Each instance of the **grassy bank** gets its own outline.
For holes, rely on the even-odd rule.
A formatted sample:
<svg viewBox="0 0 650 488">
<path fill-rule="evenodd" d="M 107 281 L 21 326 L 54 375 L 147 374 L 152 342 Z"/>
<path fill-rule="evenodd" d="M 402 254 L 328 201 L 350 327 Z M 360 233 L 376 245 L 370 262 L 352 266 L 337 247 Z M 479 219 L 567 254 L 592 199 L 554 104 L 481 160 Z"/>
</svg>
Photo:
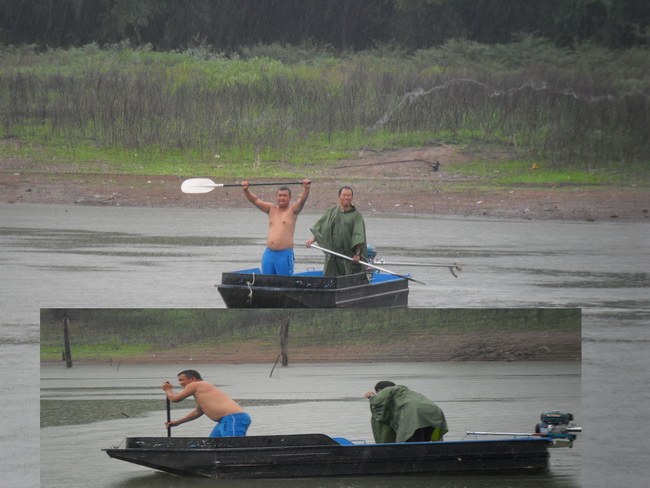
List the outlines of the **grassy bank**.
<svg viewBox="0 0 650 488">
<path fill-rule="evenodd" d="M 285 310 L 145 309 L 141 310 L 123 309 L 78 309 L 65 311 L 44 309 L 41 313 L 41 361 L 60 360 L 63 346 L 63 315 L 68 315 L 70 322 L 70 334 L 73 358 L 116 361 L 132 358 L 150 358 L 154 355 L 207 357 L 206 350 L 228 363 L 228 356 L 245 349 L 247 354 L 254 353 L 256 349 L 272 361 L 279 350 L 279 328 L 289 320 L 289 355 L 303 351 L 314 358 L 321 357 L 318 352 L 330 350 L 351 360 L 367 357 L 371 350 L 387 358 L 406 350 L 414 358 L 421 357 L 423 351 L 434 353 L 433 349 L 462 349 L 462 344 L 476 338 L 484 349 L 493 339 L 516 356 L 518 346 L 511 343 L 513 337 L 534 338 L 534 344 L 526 344 L 527 348 L 551 347 L 556 341 L 554 337 L 571 337 L 571 358 L 580 357 L 581 315 L 578 309 L 497 309 L 493 310 L 459 309 L 333 310 L 316 312 L 308 310 Z M 453 352 L 457 358 L 467 360 L 472 358 L 473 345 L 466 350 Z"/>
<path fill-rule="evenodd" d="M 451 41 L 438 48 L 406 54 L 385 49 L 356 54 L 309 51 L 297 56 L 288 48 L 260 46 L 235 55 L 207 51 L 159 52 L 124 45 L 38 52 L 29 48 L 0 50 L 0 132 L 2 157 L 27 157 L 47 168 L 49 164 L 75 172 L 190 176 L 200 174 L 226 177 L 244 174 L 279 177 L 299 175 L 306 162 L 328 164 L 361 151 L 442 144 L 507 148 L 513 166 L 524 169 L 537 165 L 553 172 L 570 172 L 573 178 L 602 181 L 621 180 L 634 181 L 647 174 L 649 88 L 647 51 L 640 49 L 616 52 L 588 45 L 571 50 L 561 50 L 542 40 L 526 38 L 512 44 L 487 46 L 465 41 Z M 502 178 L 480 160 L 467 171 Z M 524 171 L 508 171 L 508 182 L 530 179 Z"/>
</svg>

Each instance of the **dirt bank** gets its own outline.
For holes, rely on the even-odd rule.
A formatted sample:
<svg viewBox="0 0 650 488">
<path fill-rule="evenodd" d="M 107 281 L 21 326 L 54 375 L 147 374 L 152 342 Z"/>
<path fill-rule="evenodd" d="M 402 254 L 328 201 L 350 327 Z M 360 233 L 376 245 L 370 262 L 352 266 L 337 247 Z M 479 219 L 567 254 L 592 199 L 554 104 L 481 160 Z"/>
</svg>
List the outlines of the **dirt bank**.
<svg viewBox="0 0 650 488">
<path fill-rule="evenodd" d="M 650 205 L 650 189 L 642 186 L 615 186 L 587 187 L 569 184 L 544 186 L 522 185 L 506 188 L 491 186 L 447 170 L 450 162 L 463 162 L 477 160 L 478 152 L 463 151 L 447 146 L 432 147 L 361 154 L 358 159 L 336 161 L 323 170 L 323 165 L 305 170 L 305 177 L 313 178 L 314 184 L 306 209 L 321 211 L 336 203 L 336 195 L 340 185 L 349 184 L 355 188 L 355 204 L 364 213 L 372 212 L 429 216 L 452 216 L 552 220 L 647 222 Z M 35 163 L 25 159 L 0 158 L 0 202 L 80 205 L 229 208 L 247 206 L 238 189 L 218 189 L 204 195 L 185 195 L 180 191 L 181 177 L 142 176 L 70 172 L 70 165 Z M 264 198 L 272 199 L 273 187 L 259 187 L 255 192 Z M 497 160 L 504 155 L 482 151 L 479 156 L 484 160 Z M 250 175 L 242 175 L 242 179 L 256 180 Z"/>
<path fill-rule="evenodd" d="M 323 362 L 405 362 L 428 361 L 434 362 L 455 361 L 581 361 L 581 331 L 524 331 L 506 332 L 501 331 L 459 334 L 446 334 L 433 337 L 404 337 L 398 342 L 392 341 L 384 345 L 370 345 L 364 342 L 352 344 L 309 347 L 296 347 L 289 344 L 288 350 L 289 364 Z M 99 357 L 95 356 L 73 357 L 74 361 L 90 364 L 202 364 L 275 363 L 280 352 L 279 341 L 267 340 L 250 340 L 240 344 L 224 346 L 196 346 L 153 351 L 149 353 L 130 357 Z"/>
</svg>

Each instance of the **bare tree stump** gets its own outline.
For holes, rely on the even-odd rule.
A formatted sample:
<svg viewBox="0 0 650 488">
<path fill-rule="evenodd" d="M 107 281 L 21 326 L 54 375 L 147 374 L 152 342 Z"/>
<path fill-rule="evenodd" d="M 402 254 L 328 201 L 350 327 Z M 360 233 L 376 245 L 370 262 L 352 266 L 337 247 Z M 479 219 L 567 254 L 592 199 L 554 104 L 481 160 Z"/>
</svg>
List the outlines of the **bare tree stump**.
<svg viewBox="0 0 650 488">
<path fill-rule="evenodd" d="M 66 367 L 72 367 L 72 361 L 70 344 L 69 339 L 69 320 L 67 316 L 64 316 L 63 324 L 64 344 L 64 356 L 66 363 Z"/>
<path fill-rule="evenodd" d="M 285 322 L 282 325 L 280 329 L 280 341 L 282 361 L 282 366 L 288 366 L 288 355 L 287 351 L 289 330 L 290 322 L 290 318 L 287 318 Z"/>
</svg>

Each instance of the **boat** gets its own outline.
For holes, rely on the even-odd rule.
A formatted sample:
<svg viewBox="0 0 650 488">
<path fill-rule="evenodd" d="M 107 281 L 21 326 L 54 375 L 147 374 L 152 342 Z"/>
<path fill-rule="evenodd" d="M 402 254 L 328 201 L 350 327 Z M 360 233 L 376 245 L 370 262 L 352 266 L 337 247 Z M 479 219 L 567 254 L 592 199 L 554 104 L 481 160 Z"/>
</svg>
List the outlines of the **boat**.
<svg viewBox="0 0 650 488">
<path fill-rule="evenodd" d="M 407 307 L 409 290 L 408 277 L 381 272 L 371 272 L 340 276 L 323 276 L 323 271 L 313 270 L 296 273 L 290 276 L 262 274 L 260 268 L 256 268 L 222 273 L 221 284 L 216 286 L 222 298 L 228 308 L 387 308 Z"/>
<path fill-rule="evenodd" d="M 293 478 L 398 475 L 479 474 L 530 472 L 545 471 L 549 466 L 549 449 L 554 439 L 542 436 L 502 439 L 380 444 L 359 444 L 344 438 L 335 438 L 322 434 L 297 434 L 222 438 L 164 437 L 128 437 L 124 448 L 104 449 L 110 457 L 176 475 L 191 477 L 222 478 Z"/>
<path fill-rule="evenodd" d="M 543 471 L 549 468 L 549 447 L 571 447 L 581 429 L 573 426 L 573 415 L 564 411 L 542 412 L 540 423 L 535 426 L 536 434 L 489 432 L 467 432 L 465 436 L 474 436 L 470 440 L 371 444 L 364 441 L 354 441 L 341 437 L 331 437 L 321 433 L 210 438 L 182 437 L 134 437 L 126 439 L 125 447 L 102 449 L 112 458 L 181 476 L 216 478 L 294 478 L 399 475 L 479 474 L 527 473 Z M 491 436 L 486 439 L 478 439 L 483 436 Z"/>
</svg>

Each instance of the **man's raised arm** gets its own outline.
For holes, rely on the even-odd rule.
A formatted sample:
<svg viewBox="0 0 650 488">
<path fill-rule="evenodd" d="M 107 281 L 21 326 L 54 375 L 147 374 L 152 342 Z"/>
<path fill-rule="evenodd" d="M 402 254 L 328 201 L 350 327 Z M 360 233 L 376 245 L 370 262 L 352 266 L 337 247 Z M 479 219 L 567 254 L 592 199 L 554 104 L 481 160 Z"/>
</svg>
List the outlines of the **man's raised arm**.
<svg viewBox="0 0 650 488">
<path fill-rule="evenodd" d="M 303 187 L 303 191 L 298 200 L 293 204 L 292 209 L 295 214 L 299 214 L 302 210 L 308 198 L 310 190 L 311 185 L 311 181 L 307 179 L 303 179 L 302 183 Z"/>
<path fill-rule="evenodd" d="M 245 181 L 241 184 L 244 194 L 249 201 L 259 209 L 265 213 L 269 213 L 274 204 L 264 201 L 254 194 L 249 190 L 249 182 Z"/>
</svg>

